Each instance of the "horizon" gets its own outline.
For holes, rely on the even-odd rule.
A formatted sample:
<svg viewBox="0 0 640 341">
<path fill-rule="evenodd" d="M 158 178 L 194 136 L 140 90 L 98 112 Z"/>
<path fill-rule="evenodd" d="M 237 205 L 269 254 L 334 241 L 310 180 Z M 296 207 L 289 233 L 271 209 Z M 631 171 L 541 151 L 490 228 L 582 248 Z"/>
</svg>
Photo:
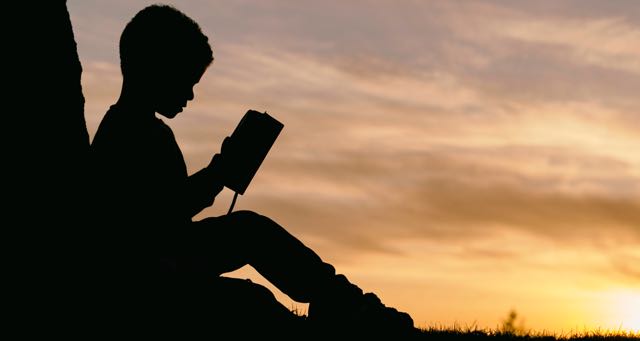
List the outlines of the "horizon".
<svg viewBox="0 0 640 341">
<path fill-rule="evenodd" d="M 285 126 L 245 194 L 239 197 L 235 210 L 254 210 L 277 221 L 364 290 L 377 293 L 384 303 L 411 314 L 417 327 L 461 325 L 495 329 L 513 309 L 523 318 L 524 328 L 558 333 L 599 329 L 625 330 L 640 333 L 640 24 L 640 8 L 632 1 L 540 1 L 535 3 L 486 0 L 472 2 L 406 1 L 301 2 L 249 0 L 231 3 L 220 1 L 166 1 L 198 22 L 212 45 L 215 59 L 194 90 L 195 98 L 174 120 L 162 119 L 173 129 L 191 174 L 205 166 L 248 109 L 268 112 Z M 82 79 L 87 127 L 92 139 L 105 112 L 117 99 L 121 83 L 117 42 L 124 26 L 139 10 L 157 1 L 90 1 L 68 0 L 67 4 L 83 69 Z M 233 195 L 226 189 L 197 219 L 226 213 Z M 275 289 L 248 267 L 233 273 Z M 306 307 L 276 291 L 277 298 L 286 305 L 305 311 Z"/>
</svg>

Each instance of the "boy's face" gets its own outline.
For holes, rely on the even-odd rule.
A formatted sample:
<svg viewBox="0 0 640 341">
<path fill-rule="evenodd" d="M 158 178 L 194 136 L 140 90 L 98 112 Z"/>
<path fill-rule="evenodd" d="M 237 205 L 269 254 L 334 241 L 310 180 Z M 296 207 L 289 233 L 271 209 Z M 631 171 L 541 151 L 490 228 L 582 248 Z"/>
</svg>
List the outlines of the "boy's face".
<svg viewBox="0 0 640 341">
<path fill-rule="evenodd" d="M 153 87 L 152 95 L 152 101 L 154 104 L 154 110 L 158 113 L 167 118 L 172 119 L 186 107 L 188 102 L 194 98 L 193 88 L 199 81 L 205 70 L 188 70 L 178 71 L 176 70 L 171 72 L 162 73 L 151 86 Z"/>
</svg>

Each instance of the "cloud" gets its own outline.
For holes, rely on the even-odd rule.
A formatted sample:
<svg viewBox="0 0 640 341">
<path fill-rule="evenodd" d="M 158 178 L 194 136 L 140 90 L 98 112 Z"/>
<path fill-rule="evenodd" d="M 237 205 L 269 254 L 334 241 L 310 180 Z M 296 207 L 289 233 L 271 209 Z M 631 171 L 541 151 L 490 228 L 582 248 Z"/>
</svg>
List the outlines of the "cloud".
<svg viewBox="0 0 640 341">
<path fill-rule="evenodd" d="M 573 62 L 589 64 L 636 73 L 640 73 L 640 62 L 638 58 L 640 54 L 640 27 L 627 23 L 623 18 L 606 18 L 604 19 L 582 20 L 542 20 L 518 21 L 501 29 L 500 33 L 507 37 L 522 41 L 561 47 L 567 47 L 572 53 Z"/>
<path fill-rule="evenodd" d="M 405 155 L 378 154 L 376 159 L 363 154 L 333 154 L 320 152 L 313 158 L 280 157 L 269 161 L 257 175 L 249 196 L 241 199 L 242 207 L 251 208 L 275 218 L 298 235 L 341 245 L 342 250 L 394 253 L 403 253 L 396 243 L 409 240 L 437 240 L 454 245 L 479 239 L 494 238 L 508 230 L 559 242 L 563 245 L 589 245 L 600 248 L 598 240 L 640 243 L 640 199 L 637 195 L 638 178 L 611 177 L 610 172 L 624 172 L 626 166 L 616 161 L 576 155 L 570 151 L 553 156 L 550 167 L 558 167 L 556 175 L 546 170 L 529 172 L 525 166 L 520 173 L 514 165 L 531 160 L 522 155 L 546 155 L 544 151 L 521 149 L 517 151 L 472 151 L 452 153 L 447 150 Z M 571 177 L 572 172 L 562 172 L 564 168 L 574 169 L 593 164 L 602 168 L 584 176 Z M 495 254 L 505 252 L 502 244 L 491 244 L 482 248 Z M 496 164 L 494 160 L 509 160 L 511 155 L 520 155 L 512 163 Z M 615 249 L 614 245 L 603 245 L 602 249 Z"/>
</svg>

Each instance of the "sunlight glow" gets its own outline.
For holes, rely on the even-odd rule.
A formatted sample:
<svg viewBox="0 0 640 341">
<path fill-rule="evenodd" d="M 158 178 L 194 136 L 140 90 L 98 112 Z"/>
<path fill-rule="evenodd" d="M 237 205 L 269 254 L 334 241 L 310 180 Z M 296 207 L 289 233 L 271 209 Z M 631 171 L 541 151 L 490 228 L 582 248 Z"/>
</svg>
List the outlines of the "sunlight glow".
<svg viewBox="0 0 640 341">
<path fill-rule="evenodd" d="M 614 314 L 616 321 L 611 321 L 614 323 L 619 323 L 621 329 L 637 333 L 640 332 L 640 290 L 636 290 L 634 291 L 625 291 L 617 292 L 614 296 Z"/>
</svg>

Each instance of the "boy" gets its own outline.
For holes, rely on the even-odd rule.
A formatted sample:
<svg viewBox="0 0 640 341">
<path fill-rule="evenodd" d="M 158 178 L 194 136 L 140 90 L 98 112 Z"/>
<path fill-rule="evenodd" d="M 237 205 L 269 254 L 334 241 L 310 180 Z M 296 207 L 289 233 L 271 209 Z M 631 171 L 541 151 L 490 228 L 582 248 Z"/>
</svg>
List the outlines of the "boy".
<svg viewBox="0 0 640 341">
<path fill-rule="evenodd" d="M 295 301 L 311 302 L 310 319 L 331 323 L 353 323 L 366 320 L 361 311 L 375 312 L 376 316 L 395 321 L 393 328 L 400 330 L 413 329 L 410 317 L 382 305 L 373 294 L 365 295 L 313 252 L 271 219 L 249 211 L 234 212 L 228 215 L 192 222 L 192 217 L 211 204 L 222 189 L 224 173 L 234 171 L 223 166 L 226 144 L 205 169 L 188 176 L 184 159 L 171 130 L 155 113 L 172 120 L 194 98 L 193 89 L 213 59 L 208 40 L 194 21 L 173 7 L 154 5 L 141 10 L 127 25 L 120 38 L 120 53 L 123 82 L 120 97 L 103 118 L 91 147 L 96 177 L 96 187 L 100 217 L 110 230 L 116 229 L 114 241 L 122 250 L 119 264 L 130 276 L 124 285 L 140 283 L 140 291 L 163 287 L 162 292 L 171 292 L 170 288 L 183 288 L 215 278 L 212 288 L 229 288 L 223 277 L 215 277 L 248 264 Z"/>
</svg>

